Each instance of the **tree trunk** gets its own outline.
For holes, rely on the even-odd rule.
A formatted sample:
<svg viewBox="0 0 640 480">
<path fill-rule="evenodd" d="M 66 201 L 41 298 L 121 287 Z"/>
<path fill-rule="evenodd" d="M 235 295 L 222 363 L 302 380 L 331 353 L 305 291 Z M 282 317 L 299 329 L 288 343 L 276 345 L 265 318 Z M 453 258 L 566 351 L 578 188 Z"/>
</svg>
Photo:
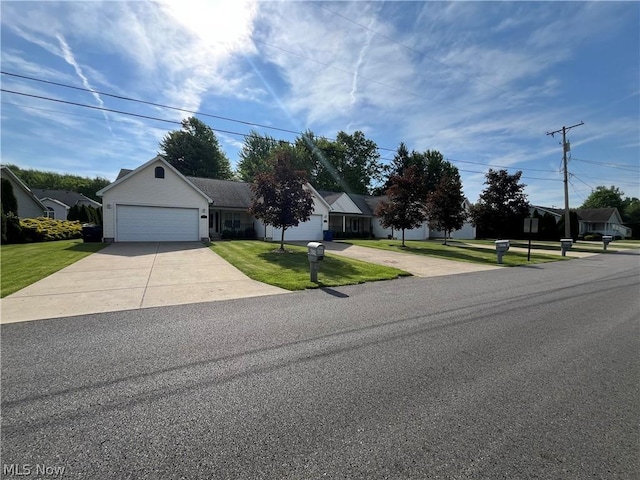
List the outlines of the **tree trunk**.
<svg viewBox="0 0 640 480">
<path fill-rule="evenodd" d="M 405 247 L 405 230 L 403 227 L 402 232 L 402 247 Z"/>
<path fill-rule="evenodd" d="M 281 235 L 281 239 L 280 250 L 283 250 L 284 252 L 284 238 L 286 227 L 283 227 L 282 230 Z"/>
<path fill-rule="evenodd" d="M 445 229 L 444 233 L 445 233 L 444 241 L 444 245 L 447 245 L 447 241 L 448 233 L 449 231 Z"/>
</svg>

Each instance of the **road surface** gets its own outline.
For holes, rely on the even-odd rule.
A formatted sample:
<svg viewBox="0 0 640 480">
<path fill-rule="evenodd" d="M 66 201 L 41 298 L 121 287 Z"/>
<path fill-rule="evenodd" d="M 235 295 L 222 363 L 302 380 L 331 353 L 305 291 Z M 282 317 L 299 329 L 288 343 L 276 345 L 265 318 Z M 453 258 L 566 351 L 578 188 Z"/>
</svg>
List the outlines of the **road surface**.
<svg viewBox="0 0 640 480">
<path fill-rule="evenodd" d="M 432 278 L 413 278 L 283 295 L 2 325 L 2 457 L 4 478 L 166 479 L 260 478 L 565 479 L 637 479 L 640 474 L 639 454 L 640 388 L 639 290 L 640 257 L 637 251 L 541 265 Z"/>
</svg>

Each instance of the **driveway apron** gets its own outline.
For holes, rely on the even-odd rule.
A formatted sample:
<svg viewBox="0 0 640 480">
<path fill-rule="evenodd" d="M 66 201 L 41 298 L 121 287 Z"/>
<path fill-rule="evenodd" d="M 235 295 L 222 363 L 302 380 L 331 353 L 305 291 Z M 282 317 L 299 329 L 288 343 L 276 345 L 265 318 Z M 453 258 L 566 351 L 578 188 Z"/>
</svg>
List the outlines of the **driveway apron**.
<svg viewBox="0 0 640 480">
<path fill-rule="evenodd" d="M 222 300 L 285 293 L 289 291 L 252 280 L 210 249 L 200 243 L 180 242 L 152 243 L 115 243 L 1 300 L 1 323 L 8 323 L 40 319 L 114 311 Z"/>
<path fill-rule="evenodd" d="M 329 254 L 342 256 L 377 264 L 399 268 L 418 277 L 430 277 L 484 271 L 496 269 L 504 267 L 455 261 L 415 254 L 395 252 L 373 248 L 358 246 L 340 242 L 323 242 L 326 250 Z"/>
</svg>

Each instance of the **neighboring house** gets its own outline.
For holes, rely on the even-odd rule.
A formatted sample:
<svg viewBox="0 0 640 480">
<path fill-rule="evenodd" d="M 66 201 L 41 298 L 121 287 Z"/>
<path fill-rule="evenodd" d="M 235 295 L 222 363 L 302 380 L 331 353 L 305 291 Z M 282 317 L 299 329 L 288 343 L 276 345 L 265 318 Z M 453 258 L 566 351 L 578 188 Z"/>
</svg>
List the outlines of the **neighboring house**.
<svg viewBox="0 0 640 480">
<path fill-rule="evenodd" d="M 45 216 L 47 215 L 47 208 L 21 180 L 6 166 L 2 165 L 0 169 L 1 178 L 9 181 L 12 186 L 14 195 L 17 201 L 18 209 L 17 215 L 21 218 L 35 218 Z"/>
<path fill-rule="evenodd" d="M 370 233 L 377 238 L 398 237 L 401 233 L 390 228 L 383 228 L 380 220 L 375 214 L 378 204 L 387 198 L 383 196 L 374 196 L 341 192 L 319 191 L 331 208 L 329 215 L 329 229 L 347 235 L 355 234 Z M 444 232 L 430 231 L 427 221 L 419 227 L 405 230 L 405 240 L 423 240 L 431 238 L 444 238 Z M 475 239 L 475 227 L 469 222 L 465 222 L 464 226 L 459 230 L 450 233 L 450 238 L 465 239 Z M 465 207 L 468 211 L 471 203 L 465 199 Z"/>
<path fill-rule="evenodd" d="M 598 233 L 605 235 L 619 236 L 622 238 L 632 237 L 632 233 L 631 228 L 624 226 L 619 211 L 615 208 L 600 208 L 598 209 L 578 209 L 577 212 L 579 220 L 579 234 L 584 235 L 590 233 Z"/>
<path fill-rule="evenodd" d="M 122 170 L 115 181 L 97 193 L 103 199 L 103 233 L 105 241 L 196 241 L 211 238 L 219 238 L 224 230 L 241 231 L 251 228 L 261 237 L 278 239 L 280 231 L 264 224 L 247 213 L 252 197 L 249 183 L 184 176 L 160 155 L 134 170 Z M 310 220 L 285 231 L 285 240 L 322 240 L 323 225 L 328 223 L 329 206 L 313 188 L 309 186 L 314 198 L 314 212 Z"/>
<path fill-rule="evenodd" d="M 598 233 L 605 235 L 619 236 L 622 238 L 630 238 L 632 235 L 632 229 L 624 225 L 619 212 L 616 208 L 598 208 L 594 209 L 576 209 L 575 211 L 578 217 L 579 228 L 578 235 L 585 235 L 591 233 Z M 564 209 L 558 209 L 531 205 L 530 210 L 530 214 L 537 210 L 539 214 L 543 215 L 546 213 L 552 214 L 557 224 L 564 216 Z"/>
<path fill-rule="evenodd" d="M 80 193 L 66 190 L 44 189 L 32 189 L 33 192 L 47 208 L 50 217 L 58 219 L 66 220 L 70 209 L 74 206 L 90 206 L 94 208 L 100 208 L 101 204 Z"/>
</svg>

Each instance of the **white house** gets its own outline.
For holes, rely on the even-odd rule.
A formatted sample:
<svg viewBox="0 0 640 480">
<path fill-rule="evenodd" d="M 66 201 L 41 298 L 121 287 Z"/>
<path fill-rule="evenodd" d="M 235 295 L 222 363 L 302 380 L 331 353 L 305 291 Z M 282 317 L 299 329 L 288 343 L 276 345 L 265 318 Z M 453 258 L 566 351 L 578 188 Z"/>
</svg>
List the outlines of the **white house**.
<svg viewBox="0 0 640 480">
<path fill-rule="evenodd" d="M 144 241 L 198 241 L 211 238 L 219 238 L 225 230 L 236 232 L 251 229 L 260 237 L 279 238 L 280 232 L 254 218 L 247 211 L 253 196 L 248 183 L 185 176 L 159 155 L 134 170 L 122 170 L 116 181 L 96 193 L 102 198 L 103 212 L 103 234 L 105 242 Z M 285 230 L 285 240 L 322 240 L 323 225 L 328 224 L 329 204 L 308 184 L 314 198 L 314 211 L 310 220 Z"/>
</svg>

